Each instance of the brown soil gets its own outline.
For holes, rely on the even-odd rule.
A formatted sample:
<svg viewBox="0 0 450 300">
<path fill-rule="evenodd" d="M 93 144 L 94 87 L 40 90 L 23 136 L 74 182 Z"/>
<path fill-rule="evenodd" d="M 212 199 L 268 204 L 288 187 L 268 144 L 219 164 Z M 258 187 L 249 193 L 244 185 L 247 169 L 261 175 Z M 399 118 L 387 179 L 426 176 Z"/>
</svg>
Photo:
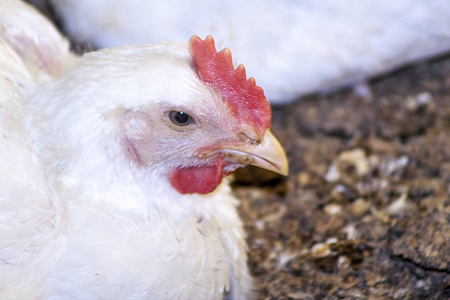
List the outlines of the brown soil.
<svg viewBox="0 0 450 300">
<path fill-rule="evenodd" d="M 379 78 L 368 84 L 369 90 L 362 96 L 351 90 L 342 90 L 330 94 L 305 97 L 292 104 L 274 108 L 273 131 L 284 146 L 290 161 L 290 175 L 285 178 L 254 168 L 246 168 L 236 175 L 235 192 L 242 202 L 241 212 L 248 235 L 250 267 L 257 280 L 258 299 L 450 299 L 450 57 L 443 57 L 434 61 L 422 63 Z"/>
</svg>

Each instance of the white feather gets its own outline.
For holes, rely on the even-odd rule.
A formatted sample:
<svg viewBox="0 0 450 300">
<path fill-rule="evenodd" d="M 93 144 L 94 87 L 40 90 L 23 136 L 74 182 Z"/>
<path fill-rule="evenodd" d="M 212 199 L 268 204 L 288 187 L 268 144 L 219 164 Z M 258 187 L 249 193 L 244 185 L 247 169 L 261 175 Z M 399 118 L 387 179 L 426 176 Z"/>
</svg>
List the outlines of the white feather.
<svg viewBox="0 0 450 300">
<path fill-rule="evenodd" d="M 75 40 L 91 43 L 96 47 L 108 47 L 126 44 L 172 40 L 187 40 L 194 34 L 203 37 L 210 34 L 233 50 L 234 56 L 244 63 L 250 76 L 254 76 L 265 91 L 270 102 L 284 102 L 295 99 L 304 94 L 357 82 L 368 77 L 380 74 L 416 60 L 440 54 L 450 50 L 450 6 L 448 0 L 396 0 L 339 1 L 331 0 L 247 0 L 219 1 L 197 0 L 190 1 L 170 0 L 127 0 L 51 0 L 69 33 Z"/>
<path fill-rule="evenodd" d="M 42 18 L 43 26 L 20 31 L 25 40 L 36 40 L 31 49 L 18 52 L 16 41 L 2 35 L 0 42 L 0 299 L 222 299 L 225 292 L 232 286 L 232 299 L 251 299 L 251 280 L 246 263 L 245 235 L 236 211 L 237 201 L 232 195 L 226 179 L 213 193 L 206 195 L 181 195 L 171 186 L 164 170 L 177 159 L 165 159 L 180 154 L 168 148 L 163 160 L 146 169 L 131 163 L 121 143 L 121 120 L 126 113 L 147 107 L 157 113 L 167 105 L 197 105 L 204 114 L 223 114 L 224 110 L 211 111 L 211 107 L 224 105 L 200 80 L 191 66 L 186 43 L 171 43 L 124 47 L 89 54 L 75 60 L 65 47 L 65 42 L 59 34 L 44 42 L 57 48 L 55 56 L 41 53 L 41 35 L 50 25 Z M 30 13 L 29 7 L 20 2 L 9 0 L 0 4 L 0 13 L 7 6 L 20 15 L 23 9 Z M 159 132 L 157 140 L 165 141 L 164 132 Z M 159 143 L 165 149 L 174 145 Z M 43 56 L 49 64 L 41 65 Z"/>
</svg>

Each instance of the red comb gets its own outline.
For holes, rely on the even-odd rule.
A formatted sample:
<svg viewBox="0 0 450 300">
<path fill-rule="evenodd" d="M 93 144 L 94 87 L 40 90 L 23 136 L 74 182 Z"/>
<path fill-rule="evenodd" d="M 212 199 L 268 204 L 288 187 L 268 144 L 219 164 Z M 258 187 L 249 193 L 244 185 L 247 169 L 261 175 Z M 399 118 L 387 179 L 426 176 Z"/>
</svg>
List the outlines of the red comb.
<svg viewBox="0 0 450 300">
<path fill-rule="evenodd" d="M 256 85 L 254 78 L 250 78 L 247 80 L 245 68 L 241 63 L 237 68 L 233 67 L 231 52 L 227 47 L 219 52 L 216 51 L 213 37 L 209 34 L 204 41 L 197 36 L 193 36 L 189 42 L 189 50 L 195 67 L 200 77 L 204 83 L 218 90 L 222 96 L 229 105 L 233 114 L 244 124 L 248 124 L 252 125 L 261 133 L 270 127 L 271 113 L 271 108 L 265 96 L 262 88 Z"/>
</svg>

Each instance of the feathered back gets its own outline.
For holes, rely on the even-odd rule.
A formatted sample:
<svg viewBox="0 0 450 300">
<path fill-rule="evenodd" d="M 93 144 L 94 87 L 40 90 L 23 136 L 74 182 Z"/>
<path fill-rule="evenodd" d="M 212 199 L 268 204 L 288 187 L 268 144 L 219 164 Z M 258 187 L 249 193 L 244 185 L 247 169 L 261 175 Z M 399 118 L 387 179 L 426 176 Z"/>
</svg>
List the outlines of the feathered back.
<svg viewBox="0 0 450 300">
<path fill-rule="evenodd" d="M 40 279 L 52 266 L 48 263 L 52 257 L 58 255 L 58 248 L 61 243 L 57 243 L 58 232 L 65 227 L 60 226 L 62 208 L 56 192 L 52 188 L 52 179 L 44 175 L 42 166 L 28 143 L 29 137 L 23 123 L 25 94 L 33 91 L 38 82 L 50 78 L 60 72 L 67 59 L 72 57 L 65 42 L 52 26 L 40 15 L 22 2 L 9 0 L 1 0 L 0 6 L 0 171 L 0 299 L 30 299 L 39 297 L 37 289 Z"/>
<path fill-rule="evenodd" d="M 55 76 L 59 75 L 62 71 L 73 63 L 75 55 L 70 52 L 68 42 L 57 30 L 50 22 L 31 6 L 21 1 L 15 0 L 2 0 L 0 3 L 0 42 L 7 44 L 19 55 L 36 81 L 43 81 Z"/>
</svg>

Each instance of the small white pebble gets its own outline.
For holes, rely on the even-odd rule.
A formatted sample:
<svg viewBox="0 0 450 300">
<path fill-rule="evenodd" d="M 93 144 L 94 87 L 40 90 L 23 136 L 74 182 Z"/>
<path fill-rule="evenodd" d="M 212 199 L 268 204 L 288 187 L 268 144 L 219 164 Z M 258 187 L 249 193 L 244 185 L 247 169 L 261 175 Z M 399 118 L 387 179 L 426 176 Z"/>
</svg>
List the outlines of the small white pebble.
<svg viewBox="0 0 450 300">
<path fill-rule="evenodd" d="M 287 265 L 288 263 L 297 257 L 297 254 L 290 251 L 284 251 L 279 254 L 278 259 L 277 269 L 280 269 Z"/>
<path fill-rule="evenodd" d="M 351 164 L 355 167 L 357 175 L 362 176 L 366 174 L 370 171 L 370 164 L 366 154 L 364 150 L 359 148 L 355 149 L 342 152 L 339 156 L 339 160 L 350 163 Z"/>
<path fill-rule="evenodd" d="M 340 214 L 342 211 L 342 206 L 338 204 L 333 203 L 326 205 L 324 208 L 325 213 L 330 216 Z"/>
<path fill-rule="evenodd" d="M 390 175 L 396 171 L 405 167 L 406 167 L 409 162 L 409 160 L 408 156 L 404 155 L 397 159 L 394 159 L 387 162 L 384 167 L 386 175 Z"/>
<path fill-rule="evenodd" d="M 335 186 L 334 190 L 339 193 L 343 193 L 341 194 L 348 192 L 349 189 L 344 185 L 340 184 L 339 184 Z"/>
<path fill-rule="evenodd" d="M 357 231 L 355 225 L 351 224 L 349 225 L 348 225 L 342 229 L 345 234 L 346 232 L 346 239 L 349 240 L 355 240 L 357 237 Z"/>
<path fill-rule="evenodd" d="M 432 101 L 433 99 L 432 95 L 428 92 L 424 92 L 422 93 L 421 93 L 416 96 L 417 102 L 420 106 L 422 106 L 426 105 Z"/>
<path fill-rule="evenodd" d="M 324 179 L 328 182 L 334 182 L 338 181 L 341 177 L 341 175 L 335 163 L 332 163 L 329 168 L 327 172 L 324 176 Z"/>
<path fill-rule="evenodd" d="M 254 224 L 255 224 L 255 228 L 259 230 L 264 230 L 265 226 L 265 225 L 264 221 L 260 220 L 256 220 Z"/>
<path fill-rule="evenodd" d="M 326 244 L 330 245 L 335 244 L 337 244 L 338 240 L 337 237 L 331 237 L 326 240 Z"/>
<path fill-rule="evenodd" d="M 351 263 L 350 259 L 346 256 L 342 255 L 344 256 L 339 256 L 337 263 L 338 269 L 342 271 L 343 270 L 349 269 L 351 265 Z"/>
<path fill-rule="evenodd" d="M 317 243 L 312 247 L 311 252 L 312 256 L 316 258 L 320 258 L 332 255 L 332 253 L 327 244 L 323 243 Z"/>
<path fill-rule="evenodd" d="M 422 288 L 426 286 L 426 283 L 422 280 L 418 280 L 415 285 L 416 288 Z"/>
<path fill-rule="evenodd" d="M 423 92 L 415 96 L 408 96 L 405 102 L 406 108 L 411 111 L 415 111 L 420 108 L 426 106 L 432 102 L 433 98 L 431 94 L 427 92 Z"/>
<path fill-rule="evenodd" d="M 398 199 L 393 202 L 386 208 L 386 212 L 391 215 L 401 215 L 406 214 L 410 212 L 415 212 L 417 209 L 416 205 L 408 200 L 408 192 L 404 192 Z"/>
</svg>

